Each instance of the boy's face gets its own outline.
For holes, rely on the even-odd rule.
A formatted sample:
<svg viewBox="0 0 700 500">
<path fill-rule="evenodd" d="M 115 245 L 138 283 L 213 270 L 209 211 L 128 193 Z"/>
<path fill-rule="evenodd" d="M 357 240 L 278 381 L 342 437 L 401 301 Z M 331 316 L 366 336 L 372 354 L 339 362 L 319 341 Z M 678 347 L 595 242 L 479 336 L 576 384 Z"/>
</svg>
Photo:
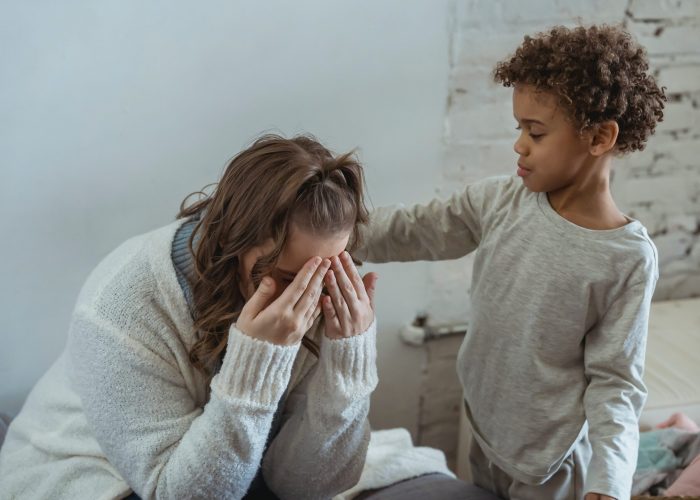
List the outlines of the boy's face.
<svg viewBox="0 0 700 500">
<path fill-rule="evenodd" d="M 520 134 L 514 146 L 515 152 L 519 155 L 517 172 L 528 189 L 535 192 L 550 192 L 576 185 L 585 178 L 587 162 L 591 157 L 589 153 L 590 140 L 584 134 L 582 138 L 568 119 L 564 109 L 559 105 L 555 95 L 545 92 L 537 91 L 534 87 L 526 85 L 516 85 L 513 92 L 513 110 Z"/>
</svg>

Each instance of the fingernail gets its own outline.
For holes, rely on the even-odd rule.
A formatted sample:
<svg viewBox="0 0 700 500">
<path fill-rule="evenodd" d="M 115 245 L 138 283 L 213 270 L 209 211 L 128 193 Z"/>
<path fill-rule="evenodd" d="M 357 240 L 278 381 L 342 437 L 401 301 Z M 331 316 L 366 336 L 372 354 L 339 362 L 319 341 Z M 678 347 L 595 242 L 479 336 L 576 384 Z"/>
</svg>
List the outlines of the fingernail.
<svg viewBox="0 0 700 500">
<path fill-rule="evenodd" d="M 315 265 L 319 265 L 321 262 L 321 257 L 318 257 L 318 256 L 314 258 L 313 262 Z"/>
<path fill-rule="evenodd" d="M 262 285 L 267 287 L 271 285 L 271 278 L 265 277 L 264 277 L 261 282 Z"/>
</svg>

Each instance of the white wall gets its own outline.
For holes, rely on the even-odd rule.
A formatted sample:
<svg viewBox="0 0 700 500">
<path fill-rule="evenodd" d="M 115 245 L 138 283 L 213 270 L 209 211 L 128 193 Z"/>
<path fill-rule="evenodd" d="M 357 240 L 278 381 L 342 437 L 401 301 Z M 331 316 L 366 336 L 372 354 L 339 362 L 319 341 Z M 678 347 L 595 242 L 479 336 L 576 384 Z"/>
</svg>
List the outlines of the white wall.
<svg viewBox="0 0 700 500">
<path fill-rule="evenodd" d="M 124 239 L 171 221 L 183 196 L 218 178 L 226 161 L 262 130 L 276 130 L 288 135 L 307 130 L 339 152 L 357 146 L 367 170 L 369 192 L 374 205 L 427 199 L 433 195 L 442 158 L 441 134 L 448 87 L 448 0 L 214 2 L 154 1 L 57 2 L 15 1 L 0 6 L 0 122 L 2 243 L 0 250 L 2 322 L 0 326 L 0 412 L 16 413 L 30 388 L 57 356 L 64 345 L 72 306 L 83 280 L 98 261 Z M 375 427 L 404 426 L 415 431 L 421 352 L 400 344 L 396 330 L 422 307 L 428 277 L 425 264 L 381 266 L 378 292 L 380 385 L 374 396 L 371 418 Z"/>
</svg>

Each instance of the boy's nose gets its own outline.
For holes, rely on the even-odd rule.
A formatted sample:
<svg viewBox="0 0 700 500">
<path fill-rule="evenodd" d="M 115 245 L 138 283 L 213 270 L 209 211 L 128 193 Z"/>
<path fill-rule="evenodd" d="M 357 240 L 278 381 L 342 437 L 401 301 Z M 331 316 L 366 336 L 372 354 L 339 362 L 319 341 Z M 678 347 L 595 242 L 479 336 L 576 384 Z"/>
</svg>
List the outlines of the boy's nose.
<svg viewBox="0 0 700 500">
<path fill-rule="evenodd" d="M 517 154 L 522 156 L 526 156 L 527 151 L 525 145 L 523 144 L 522 137 L 520 137 L 515 141 L 514 146 L 514 150 Z"/>
</svg>

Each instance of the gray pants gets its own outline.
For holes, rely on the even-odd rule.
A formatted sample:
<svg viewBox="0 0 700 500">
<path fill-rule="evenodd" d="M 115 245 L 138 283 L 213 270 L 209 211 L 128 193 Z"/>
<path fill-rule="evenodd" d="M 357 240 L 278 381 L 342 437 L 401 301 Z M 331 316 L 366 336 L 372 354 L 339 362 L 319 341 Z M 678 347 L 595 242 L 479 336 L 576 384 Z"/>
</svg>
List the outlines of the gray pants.
<svg viewBox="0 0 700 500">
<path fill-rule="evenodd" d="M 475 439 L 470 440 L 469 459 L 474 484 L 490 491 L 505 499 L 528 500 L 582 500 L 584 496 L 583 490 L 587 467 L 591 457 L 591 447 L 588 439 L 585 435 L 576 446 L 570 455 L 566 458 L 557 472 L 548 480 L 544 483 L 539 485 L 529 485 L 513 479 L 506 473 L 490 462 L 481 449 Z"/>
</svg>

